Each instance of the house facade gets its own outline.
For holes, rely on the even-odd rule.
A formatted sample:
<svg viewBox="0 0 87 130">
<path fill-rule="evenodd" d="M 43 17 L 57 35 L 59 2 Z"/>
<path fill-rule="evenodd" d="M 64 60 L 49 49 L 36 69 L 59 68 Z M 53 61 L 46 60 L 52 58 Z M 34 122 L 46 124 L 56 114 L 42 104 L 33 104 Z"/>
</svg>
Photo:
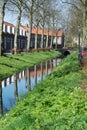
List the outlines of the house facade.
<svg viewBox="0 0 87 130">
<path fill-rule="evenodd" d="M 8 52 L 6 53 L 10 52 L 11 49 L 14 48 L 14 36 L 16 27 L 12 24 L 7 22 L 4 22 L 3 25 L 3 40 L 2 47 L 4 50 L 4 52 Z M 44 30 L 44 40 L 43 45 L 44 49 L 46 46 L 47 38 L 48 36 L 48 47 L 50 47 L 51 41 L 51 37 L 53 37 L 53 41 L 52 42 L 53 46 L 57 44 L 57 47 L 63 47 L 64 45 L 64 36 L 62 31 L 60 30 L 56 33 L 52 33 L 52 31 L 47 32 L 49 31 L 45 29 Z M 19 31 L 18 40 L 17 49 L 24 50 L 22 49 L 26 49 L 27 43 L 27 37 L 29 28 L 26 24 L 26 26 L 21 25 Z M 30 47 L 32 50 L 35 46 L 35 40 L 36 28 L 33 27 L 32 30 L 30 43 Z M 38 32 L 37 43 L 37 48 L 40 48 L 41 46 L 41 45 L 42 29 L 40 28 L 38 28 Z"/>
<path fill-rule="evenodd" d="M 10 52 L 11 49 L 14 48 L 14 36 L 16 27 L 12 24 L 7 22 L 4 22 L 3 27 L 3 40 L 2 47 L 3 47 L 5 52 Z M 20 49 L 25 48 L 27 43 L 27 39 L 26 30 L 20 28 L 18 37 L 18 41 L 17 48 Z"/>
<path fill-rule="evenodd" d="M 56 46 L 58 47 L 56 48 L 60 48 L 59 49 L 63 47 L 64 47 L 64 35 L 62 30 L 58 30 L 56 33 L 55 35 L 54 33 L 53 43 L 54 49 L 55 47 Z M 56 45 L 56 44 L 57 44 L 58 45 Z"/>
</svg>

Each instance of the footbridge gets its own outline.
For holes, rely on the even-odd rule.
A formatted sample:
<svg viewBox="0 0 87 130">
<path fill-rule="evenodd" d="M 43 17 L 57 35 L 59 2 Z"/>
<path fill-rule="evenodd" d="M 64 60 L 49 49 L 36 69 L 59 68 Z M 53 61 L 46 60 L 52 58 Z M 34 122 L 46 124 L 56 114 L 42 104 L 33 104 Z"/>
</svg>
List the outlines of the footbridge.
<svg viewBox="0 0 87 130">
<path fill-rule="evenodd" d="M 65 57 L 71 53 L 72 51 L 76 50 L 76 48 L 70 47 L 67 48 L 65 47 L 61 48 L 58 48 L 57 51 L 61 52 L 64 57 Z"/>
</svg>

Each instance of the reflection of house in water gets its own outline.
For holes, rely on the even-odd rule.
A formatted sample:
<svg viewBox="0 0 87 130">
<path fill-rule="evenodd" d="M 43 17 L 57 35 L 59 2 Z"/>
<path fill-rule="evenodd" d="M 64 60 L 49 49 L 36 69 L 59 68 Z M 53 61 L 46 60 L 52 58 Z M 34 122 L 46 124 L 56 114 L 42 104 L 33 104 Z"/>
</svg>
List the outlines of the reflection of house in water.
<svg viewBox="0 0 87 130">
<path fill-rule="evenodd" d="M 40 71 L 42 70 L 37 70 L 37 76 L 40 76 L 42 72 Z M 34 71 L 30 71 L 30 77 L 34 77 Z M 44 70 L 43 68 L 43 73 L 46 73 L 46 67 Z M 52 69 L 50 68 L 48 68 L 48 72 L 49 70 L 51 73 Z"/>
<path fill-rule="evenodd" d="M 51 60 L 47 62 L 47 64 L 46 63 L 42 63 L 42 70 L 41 70 L 41 64 L 38 65 L 36 65 L 36 75 L 39 77 L 43 74 L 46 74 L 47 72 L 50 73 L 52 70 L 54 66 L 54 65 L 52 65 L 52 64 L 54 60 L 51 61 Z M 12 83 L 14 83 L 14 75 L 8 77 L 8 78 L 5 79 L 2 81 L 2 87 L 4 87 Z M 23 78 L 23 79 L 26 79 L 27 80 L 27 69 L 26 69 L 20 72 L 20 73 L 18 73 L 16 75 L 17 77 L 17 81 L 20 82 L 20 80 Z M 29 77 L 31 77 L 34 78 L 35 75 L 34 67 L 28 68 Z M 47 65 L 47 68 L 46 65 Z M 53 66 L 53 67 L 52 66 Z"/>
<path fill-rule="evenodd" d="M 3 108 L 7 108 L 5 109 L 6 112 L 6 109 L 8 110 L 13 106 L 15 105 L 16 99 L 17 98 L 18 100 L 18 98 L 20 99 L 22 94 L 24 94 L 31 90 L 42 80 L 47 76 L 45 75 L 47 75 L 52 72 L 54 65 L 53 67 L 53 62 L 55 62 L 55 59 L 53 59 L 47 62 L 43 63 L 42 63 L 38 65 L 36 65 L 30 68 L 27 68 L 19 73 L 15 74 L 11 76 L 10 76 L 4 80 L 3 79 L 1 86 L 2 84 L 1 88 L 2 86 L 2 94 L 4 107 Z"/>
<path fill-rule="evenodd" d="M 17 82 L 20 82 L 22 78 L 23 79 L 28 80 L 26 79 L 31 77 L 34 78 L 35 78 L 35 74 L 39 77 L 38 78 L 43 75 L 46 75 L 50 73 L 51 71 L 52 73 L 53 68 L 60 63 L 61 60 L 59 59 L 53 59 L 49 61 L 46 62 L 48 63 L 45 62 L 38 65 L 36 65 L 36 71 L 35 73 L 34 67 L 34 66 L 30 68 L 28 68 L 24 70 L 19 73 L 16 74 L 17 78 Z M 8 85 L 12 83 L 14 83 L 14 75 L 13 75 L 11 76 L 10 76 L 2 81 L 2 87 L 6 87 Z"/>
<path fill-rule="evenodd" d="M 39 75 L 39 78 L 42 74 L 42 72 L 43 70 L 43 74 L 47 73 L 46 72 L 46 65 L 44 62 L 42 66 L 42 70 L 41 72 L 41 65 L 37 65 L 36 68 L 36 73 L 38 77 Z M 2 81 L 2 87 L 4 87 L 10 84 L 10 83 L 14 83 L 14 75 L 13 75 L 11 76 L 10 76 Z M 27 79 L 27 75 L 25 74 L 27 74 L 27 70 L 26 69 L 20 72 L 21 73 L 16 74 L 17 78 L 17 81 L 21 82 L 20 81 L 22 78 Z M 30 67 L 32 68 L 29 68 L 29 76 L 34 78 L 35 74 L 34 69 L 34 67 Z M 48 62 L 47 66 L 48 72 L 51 72 L 53 68 L 50 67 L 50 62 Z"/>
</svg>

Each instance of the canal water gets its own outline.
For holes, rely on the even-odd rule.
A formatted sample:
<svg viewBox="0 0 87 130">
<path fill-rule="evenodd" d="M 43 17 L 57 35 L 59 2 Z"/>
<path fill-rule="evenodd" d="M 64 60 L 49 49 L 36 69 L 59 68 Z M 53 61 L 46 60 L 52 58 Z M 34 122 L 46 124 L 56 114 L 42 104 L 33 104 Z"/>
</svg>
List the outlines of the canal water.
<svg viewBox="0 0 87 130">
<path fill-rule="evenodd" d="M 46 62 L 39 64 L 29 68 L 27 68 L 20 72 L 16 74 L 10 76 L 2 81 L 1 82 L 0 89 L 1 87 L 0 92 L 0 113 L 5 113 L 11 109 L 16 103 L 16 100 L 20 100 L 24 94 L 25 94 L 29 91 L 33 90 L 33 89 L 40 81 L 45 79 L 45 77 L 51 73 L 56 66 L 60 63 L 61 59 L 59 59 L 55 58 L 55 59 L 50 60 Z"/>
</svg>

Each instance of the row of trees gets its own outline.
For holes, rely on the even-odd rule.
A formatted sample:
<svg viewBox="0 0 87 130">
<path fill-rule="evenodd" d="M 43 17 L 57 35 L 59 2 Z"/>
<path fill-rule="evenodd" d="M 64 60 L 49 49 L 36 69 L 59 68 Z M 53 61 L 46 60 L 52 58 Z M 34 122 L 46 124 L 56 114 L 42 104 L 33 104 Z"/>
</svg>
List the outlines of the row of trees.
<svg viewBox="0 0 87 130">
<path fill-rule="evenodd" d="M 1 54 L 2 37 L 3 29 L 3 25 L 4 17 L 6 14 L 5 15 L 5 10 L 8 10 L 12 12 L 12 13 L 16 13 L 17 16 L 16 27 L 14 41 L 14 51 L 16 54 L 17 46 L 17 40 L 18 32 L 20 25 L 22 17 L 23 18 L 28 20 L 29 29 L 28 32 L 28 39 L 27 46 L 27 50 L 28 52 L 30 48 L 30 44 L 31 34 L 32 26 L 35 26 L 36 27 L 35 44 L 35 49 L 37 49 L 37 41 L 38 31 L 38 27 L 41 27 L 43 31 L 42 30 L 41 44 L 41 48 L 43 47 L 44 33 L 44 29 L 45 27 L 48 31 L 48 35 L 46 41 L 47 39 L 46 46 L 47 48 L 48 44 L 48 39 L 49 33 L 49 29 L 53 30 L 54 31 L 52 32 L 57 31 L 58 27 L 58 24 L 59 12 L 55 5 L 58 3 L 58 0 L 28 0 L 2 0 L 0 3 L 0 33 L 0 56 Z M 51 38 L 51 44 L 52 46 L 53 35 Z"/>
<path fill-rule="evenodd" d="M 78 35 L 79 28 L 77 27 L 80 27 L 81 33 L 80 31 L 82 38 L 82 43 L 83 45 L 87 45 L 87 0 L 61 0 L 62 2 L 63 3 L 67 5 L 69 10 L 68 15 L 69 15 L 68 22 L 65 23 L 68 23 L 68 30 L 67 31 L 69 35 L 68 38 L 71 38 L 73 35 L 73 37 Z"/>
<path fill-rule="evenodd" d="M 26 20 L 27 19 L 29 27 L 28 36 L 27 48 L 27 52 L 30 48 L 31 31 L 33 26 L 36 27 L 35 44 L 35 49 L 37 49 L 37 41 L 38 33 L 37 35 L 38 30 L 38 26 L 42 28 L 41 44 L 41 48 L 43 48 L 44 36 L 44 31 L 45 27 L 48 31 L 48 34 L 46 40 L 46 47 L 48 46 L 48 42 L 49 30 L 52 30 L 52 32 L 57 32 L 58 30 L 59 21 L 61 20 L 61 24 L 64 30 L 64 27 L 66 31 L 65 34 L 67 34 L 68 38 L 67 37 L 67 42 L 71 43 L 74 37 L 78 35 L 78 26 L 80 25 L 83 40 L 83 44 L 87 45 L 87 1 L 85 0 L 48 0 L 4 0 L 0 1 L 0 39 L 0 56 L 1 54 L 2 36 L 3 22 L 5 14 L 5 10 L 8 10 L 13 13 L 16 13 L 17 16 L 16 27 L 14 42 L 14 50 L 16 54 L 17 46 L 17 41 L 18 31 L 20 26 L 21 20 L 22 19 Z M 66 4 L 67 5 L 68 11 L 67 16 L 63 16 L 65 17 L 62 19 L 60 10 L 59 12 L 58 6 L 60 1 L 63 3 L 64 3 L 64 8 Z M 51 45 L 52 47 L 53 36 L 51 38 Z M 64 14 L 66 14 L 65 12 Z M 63 11 L 63 8 L 62 9 Z"/>
</svg>

